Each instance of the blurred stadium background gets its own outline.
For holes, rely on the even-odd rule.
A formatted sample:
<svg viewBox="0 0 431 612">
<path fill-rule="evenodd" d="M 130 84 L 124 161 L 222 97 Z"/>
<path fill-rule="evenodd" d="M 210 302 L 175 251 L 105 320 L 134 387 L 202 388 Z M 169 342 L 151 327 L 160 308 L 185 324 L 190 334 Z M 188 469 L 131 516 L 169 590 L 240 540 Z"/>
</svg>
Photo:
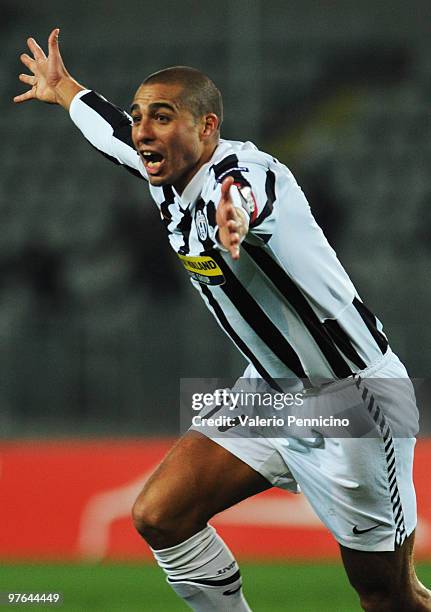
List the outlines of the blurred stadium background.
<svg viewBox="0 0 431 612">
<path fill-rule="evenodd" d="M 160 6 L 146 0 L 42 1 L 2 0 L 0 30 L 2 39 L 0 116 L 2 157 L 0 191 L 0 468 L 0 560 L 96 562 L 100 565 L 8 565 L 0 578 L 0 590 L 48 588 L 66 591 L 69 609 L 132 610 L 181 610 L 154 569 L 99 564 L 106 559 L 136 563 L 150 557 L 131 529 L 128 513 L 130 501 L 177 431 L 180 377 L 236 377 L 245 365 L 198 300 L 169 248 L 155 208 L 141 183 L 94 152 L 83 140 L 62 110 L 32 102 L 16 108 L 9 100 L 23 89 L 16 76 L 24 70 L 18 59 L 30 34 L 44 45 L 51 27 L 60 26 L 63 58 L 75 78 L 127 109 L 138 84 L 149 72 L 174 64 L 192 65 L 207 72 L 219 86 L 225 99 L 224 137 L 251 140 L 278 157 L 292 169 L 309 198 L 315 214 L 365 300 L 384 323 L 392 345 L 406 363 L 412 376 L 426 380 L 431 370 L 430 201 L 431 125 L 429 107 L 431 91 L 430 4 L 428 0 L 333 1 L 325 3 L 309 0 L 164 1 Z M 320 561 L 336 558 L 337 550 L 302 499 L 271 492 L 219 517 L 217 524 L 240 557 L 256 562 L 248 567 L 251 601 L 259 610 L 357 610 L 340 568 Z M 418 446 L 417 475 L 420 521 L 417 540 L 423 578 L 431 577 L 431 497 L 426 483 L 431 447 L 426 438 L 431 429 L 426 399 L 429 381 L 422 384 L 422 437 Z M 286 562 L 305 562 L 300 568 Z"/>
</svg>

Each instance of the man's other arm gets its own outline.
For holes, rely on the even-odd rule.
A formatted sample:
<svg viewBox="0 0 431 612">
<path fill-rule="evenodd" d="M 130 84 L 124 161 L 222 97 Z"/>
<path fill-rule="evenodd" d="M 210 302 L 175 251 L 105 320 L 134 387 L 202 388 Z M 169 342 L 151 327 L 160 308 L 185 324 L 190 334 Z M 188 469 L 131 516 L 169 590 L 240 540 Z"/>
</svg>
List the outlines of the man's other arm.
<svg viewBox="0 0 431 612">
<path fill-rule="evenodd" d="M 231 257 L 235 260 L 239 259 L 240 253 L 240 245 L 247 233 L 249 228 L 249 218 L 245 211 L 241 206 L 235 205 L 231 188 L 236 189 L 234 185 L 234 178 L 229 176 L 223 180 L 221 187 L 221 197 L 217 207 L 216 216 L 216 221 L 218 228 L 217 237 L 220 244 L 224 249 L 230 253 Z"/>
</svg>

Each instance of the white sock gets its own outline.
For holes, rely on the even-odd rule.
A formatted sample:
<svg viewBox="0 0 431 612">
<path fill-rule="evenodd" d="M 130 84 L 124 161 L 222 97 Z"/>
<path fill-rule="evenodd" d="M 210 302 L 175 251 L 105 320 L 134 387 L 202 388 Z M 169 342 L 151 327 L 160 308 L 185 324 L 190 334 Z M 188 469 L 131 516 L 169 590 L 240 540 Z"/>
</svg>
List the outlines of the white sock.
<svg viewBox="0 0 431 612">
<path fill-rule="evenodd" d="M 167 581 L 177 594 L 194 610 L 198 612 L 251 612 L 242 592 L 242 581 L 237 563 L 230 551 L 212 526 L 206 526 L 204 529 L 178 545 L 160 550 L 151 549 L 157 562 L 167 575 Z"/>
</svg>

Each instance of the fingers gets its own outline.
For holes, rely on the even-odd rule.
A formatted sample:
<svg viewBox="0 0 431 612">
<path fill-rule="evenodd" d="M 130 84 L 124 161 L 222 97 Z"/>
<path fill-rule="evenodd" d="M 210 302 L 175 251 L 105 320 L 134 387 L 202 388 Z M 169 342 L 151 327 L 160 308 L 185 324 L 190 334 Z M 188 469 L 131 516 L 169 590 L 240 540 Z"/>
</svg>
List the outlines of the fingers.
<svg viewBox="0 0 431 612">
<path fill-rule="evenodd" d="M 234 182 L 234 178 L 230 176 L 227 176 L 223 181 L 221 187 L 221 195 L 222 199 L 226 200 L 229 199 L 229 194 L 230 188 Z"/>
<path fill-rule="evenodd" d="M 230 219 L 234 219 L 234 208 L 232 200 L 230 196 L 230 189 L 234 181 L 233 177 L 229 176 L 222 181 L 221 187 L 221 196 L 219 206 L 216 208 L 219 212 L 220 217 L 220 221 L 224 224 Z"/>
<path fill-rule="evenodd" d="M 226 233 L 225 234 L 225 247 L 229 249 L 230 254 L 233 259 L 239 259 L 240 244 L 241 242 L 239 230 L 240 229 L 239 224 L 237 220 L 232 219 L 228 220 L 225 226 Z"/>
<path fill-rule="evenodd" d="M 34 94 L 32 89 L 22 94 L 18 95 L 13 98 L 14 103 L 21 103 L 34 98 Z"/>
<path fill-rule="evenodd" d="M 34 57 L 36 61 L 40 61 L 46 59 L 46 56 L 44 52 L 38 44 L 33 38 L 28 38 L 27 40 L 27 44 Z"/>
<path fill-rule="evenodd" d="M 35 64 L 35 60 L 25 53 L 22 53 L 20 57 L 21 62 L 28 68 L 33 72 L 34 72 Z"/>
<path fill-rule="evenodd" d="M 227 228 L 229 231 L 229 236 L 230 244 L 233 246 L 239 244 L 240 238 L 240 236 L 238 232 L 238 223 L 232 220 L 227 223 Z"/>
<path fill-rule="evenodd" d="M 241 233 L 242 226 L 241 219 L 236 211 L 233 201 L 230 194 L 230 189 L 234 183 L 234 177 L 228 176 L 223 181 L 221 185 L 221 196 L 219 204 L 217 208 L 216 217 L 216 221 L 219 228 L 219 236 L 222 244 L 227 249 L 234 260 L 238 260 L 240 255 Z"/>
<path fill-rule="evenodd" d="M 230 256 L 231 254 L 232 259 L 237 260 L 239 259 L 240 253 L 240 245 L 239 234 L 235 234 L 231 235 L 231 240 L 229 248 Z M 234 236 L 238 236 L 235 239 Z"/>
<path fill-rule="evenodd" d="M 36 77 L 32 75 L 22 74 L 20 74 L 18 78 L 19 78 L 20 81 L 27 84 L 31 86 L 35 85 L 36 81 Z"/>
<path fill-rule="evenodd" d="M 216 215 L 216 222 L 219 227 L 227 229 L 230 231 L 229 225 L 231 221 L 236 222 L 235 216 L 235 212 L 233 204 L 228 200 L 224 200 L 222 199 L 219 204 L 217 208 Z"/>
<path fill-rule="evenodd" d="M 49 36 L 48 41 L 48 46 L 49 54 L 54 53 L 59 53 L 59 49 L 58 40 L 60 29 L 58 28 L 54 28 L 56 29 L 53 29 Z"/>
<path fill-rule="evenodd" d="M 13 100 L 16 103 L 21 103 L 34 98 L 34 94 L 33 87 L 35 85 L 36 77 L 32 75 L 20 74 L 19 76 L 19 80 L 24 83 L 28 85 L 33 88 L 25 92 L 14 97 Z M 35 66 L 35 60 L 25 53 L 22 53 L 20 57 L 23 64 L 30 70 L 34 73 L 36 69 Z"/>
</svg>

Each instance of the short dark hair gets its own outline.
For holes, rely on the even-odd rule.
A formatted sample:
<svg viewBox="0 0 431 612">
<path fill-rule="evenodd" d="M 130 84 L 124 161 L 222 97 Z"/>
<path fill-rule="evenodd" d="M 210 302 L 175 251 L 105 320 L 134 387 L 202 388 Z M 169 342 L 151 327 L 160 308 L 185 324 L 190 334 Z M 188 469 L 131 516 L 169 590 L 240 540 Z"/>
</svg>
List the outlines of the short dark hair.
<svg viewBox="0 0 431 612">
<path fill-rule="evenodd" d="M 197 119 L 208 113 L 214 113 L 219 119 L 219 128 L 223 119 L 223 106 L 221 93 L 210 78 L 199 70 L 185 66 L 174 66 L 156 72 L 150 75 L 143 81 L 143 85 L 156 83 L 165 84 L 177 84 L 182 86 L 183 90 L 180 101 L 192 114 Z"/>
</svg>

